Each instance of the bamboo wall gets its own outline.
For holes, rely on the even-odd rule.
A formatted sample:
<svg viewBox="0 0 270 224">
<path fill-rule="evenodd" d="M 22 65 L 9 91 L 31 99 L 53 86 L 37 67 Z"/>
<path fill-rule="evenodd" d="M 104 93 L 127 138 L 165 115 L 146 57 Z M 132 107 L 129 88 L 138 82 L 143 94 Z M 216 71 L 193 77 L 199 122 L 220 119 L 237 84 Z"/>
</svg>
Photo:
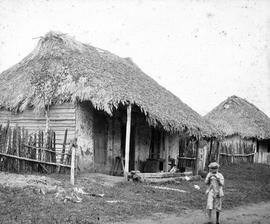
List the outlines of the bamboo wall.
<svg viewBox="0 0 270 224">
<path fill-rule="evenodd" d="M 221 164 L 237 163 L 244 162 L 248 162 L 253 163 L 254 161 L 254 154 L 252 154 L 256 151 L 257 145 L 256 141 L 251 139 L 244 139 L 238 136 L 230 136 L 232 137 L 228 137 L 219 143 L 219 160 Z"/>
<path fill-rule="evenodd" d="M 75 108 L 74 104 L 69 103 L 65 103 L 61 105 L 55 105 L 50 108 L 50 115 L 49 113 L 50 121 L 50 129 L 54 130 L 57 136 L 56 141 L 56 150 L 61 150 L 64 139 L 65 128 L 68 128 L 67 143 L 68 144 L 70 140 L 74 138 L 75 132 Z M 29 134 L 36 132 L 45 130 L 45 116 L 42 114 L 38 114 L 34 113 L 32 109 L 28 109 L 20 113 L 16 113 L 1 109 L 0 112 L 0 124 L 6 124 L 9 119 L 10 123 L 10 126 L 13 127 L 17 125 L 23 127 L 29 131 Z"/>
</svg>

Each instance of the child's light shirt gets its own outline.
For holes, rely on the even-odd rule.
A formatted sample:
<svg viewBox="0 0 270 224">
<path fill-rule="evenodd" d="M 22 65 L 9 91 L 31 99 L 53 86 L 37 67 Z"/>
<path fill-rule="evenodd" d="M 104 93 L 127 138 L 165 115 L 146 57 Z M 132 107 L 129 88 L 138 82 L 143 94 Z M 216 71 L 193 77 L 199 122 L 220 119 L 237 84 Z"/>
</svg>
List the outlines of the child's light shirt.
<svg viewBox="0 0 270 224">
<path fill-rule="evenodd" d="M 215 174 L 214 174 L 210 172 L 206 175 L 205 183 L 209 185 L 209 186 L 206 191 L 206 194 L 210 193 L 213 194 L 214 197 L 223 197 L 224 195 L 223 189 L 224 183 L 224 178 L 222 174 L 218 172 Z M 218 180 L 219 178 L 219 182 Z"/>
</svg>

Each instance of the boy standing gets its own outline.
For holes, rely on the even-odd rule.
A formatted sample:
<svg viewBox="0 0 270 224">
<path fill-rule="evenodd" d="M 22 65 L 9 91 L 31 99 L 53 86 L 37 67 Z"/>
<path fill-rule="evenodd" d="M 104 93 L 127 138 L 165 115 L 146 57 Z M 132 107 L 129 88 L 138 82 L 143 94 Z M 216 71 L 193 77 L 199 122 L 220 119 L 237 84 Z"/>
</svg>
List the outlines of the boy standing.
<svg viewBox="0 0 270 224">
<path fill-rule="evenodd" d="M 205 182 L 208 187 L 206 191 L 207 197 L 207 204 L 206 208 L 208 212 L 209 223 L 212 223 L 212 210 L 215 209 L 216 211 L 216 224 L 219 224 L 219 216 L 221 209 L 222 205 L 222 201 L 224 194 L 223 190 L 224 182 L 224 178 L 222 174 L 218 172 L 219 164 L 215 162 L 213 162 L 209 164 L 209 172 L 206 177 Z"/>
</svg>

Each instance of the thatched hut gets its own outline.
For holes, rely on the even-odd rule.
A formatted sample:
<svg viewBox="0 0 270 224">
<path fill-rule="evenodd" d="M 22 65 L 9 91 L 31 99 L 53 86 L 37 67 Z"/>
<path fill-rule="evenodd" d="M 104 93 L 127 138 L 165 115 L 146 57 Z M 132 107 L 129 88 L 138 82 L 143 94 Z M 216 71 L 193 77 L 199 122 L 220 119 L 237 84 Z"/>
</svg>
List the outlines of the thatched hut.
<svg viewBox="0 0 270 224">
<path fill-rule="evenodd" d="M 50 106 L 49 115 L 51 128 L 56 131 L 58 144 L 62 142 L 65 128 L 69 129 L 69 139 L 76 135 L 80 152 L 80 169 L 109 173 L 115 162 L 116 157 L 124 157 L 128 151 L 130 155 L 129 164 L 129 169 L 143 170 L 147 159 L 165 160 L 165 166 L 159 163 L 156 170 L 164 169 L 168 162 L 167 157 L 176 158 L 179 153 L 179 142 L 180 136 L 192 136 L 196 138 L 211 137 L 215 130 L 197 113 L 179 99 L 148 76 L 129 58 L 122 58 L 104 50 L 79 42 L 65 34 L 50 32 L 39 40 L 37 47 L 19 63 L 0 74 L 0 104 L 2 108 L 0 112 L 0 122 L 4 123 L 9 119 L 12 125 L 18 124 L 32 131 L 41 128 L 45 128 L 45 121 L 44 114 L 33 113 L 44 109 L 31 81 L 37 75 L 48 75 L 52 77 L 61 74 L 62 78 L 59 89 L 55 92 L 54 97 L 46 107 Z"/>
<path fill-rule="evenodd" d="M 225 139 L 219 143 L 220 158 L 227 160 L 230 158 L 231 162 L 244 161 L 252 161 L 260 163 L 270 163 L 270 118 L 255 106 L 244 99 L 236 96 L 231 96 L 220 104 L 205 116 L 206 119 L 211 122 L 224 133 Z M 254 152 L 256 156 L 252 156 Z"/>
</svg>

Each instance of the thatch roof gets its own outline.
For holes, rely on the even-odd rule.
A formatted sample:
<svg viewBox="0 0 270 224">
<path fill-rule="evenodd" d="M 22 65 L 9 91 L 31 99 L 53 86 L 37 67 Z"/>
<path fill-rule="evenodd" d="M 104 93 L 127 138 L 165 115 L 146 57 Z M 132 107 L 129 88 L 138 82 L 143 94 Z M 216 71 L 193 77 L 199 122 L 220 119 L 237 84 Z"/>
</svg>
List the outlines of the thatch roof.
<svg viewBox="0 0 270 224">
<path fill-rule="evenodd" d="M 70 77 L 70 81 L 64 85 L 69 94 L 66 94 L 65 101 L 84 101 L 89 100 L 98 109 L 102 109 L 111 114 L 112 110 L 118 107 L 119 104 L 136 104 L 146 115 L 152 125 L 161 124 L 165 130 L 172 132 L 183 131 L 193 135 L 211 136 L 215 131 L 211 125 L 207 122 L 197 113 L 170 92 L 161 86 L 155 81 L 144 73 L 140 68 L 129 59 L 125 58 L 121 58 L 107 51 L 79 42 L 67 35 L 53 32 L 49 32 L 39 40 L 37 47 L 19 63 L 4 72 L 0 75 L 0 105 L 5 108 L 12 110 L 18 110 L 23 111 L 27 106 L 31 105 L 35 107 L 37 100 L 30 82 L 31 76 L 42 73 L 63 72 Z M 55 98 L 53 103 L 60 103 L 64 100 Z"/>
<path fill-rule="evenodd" d="M 216 107 L 204 117 L 215 125 L 227 136 L 235 135 L 239 135 L 244 138 L 248 138 L 269 139 L 270 137 L 270 118 L 260 110 L 256 106 L 241 98 L 236 96 L 231 96 Z"/>
</svg>

